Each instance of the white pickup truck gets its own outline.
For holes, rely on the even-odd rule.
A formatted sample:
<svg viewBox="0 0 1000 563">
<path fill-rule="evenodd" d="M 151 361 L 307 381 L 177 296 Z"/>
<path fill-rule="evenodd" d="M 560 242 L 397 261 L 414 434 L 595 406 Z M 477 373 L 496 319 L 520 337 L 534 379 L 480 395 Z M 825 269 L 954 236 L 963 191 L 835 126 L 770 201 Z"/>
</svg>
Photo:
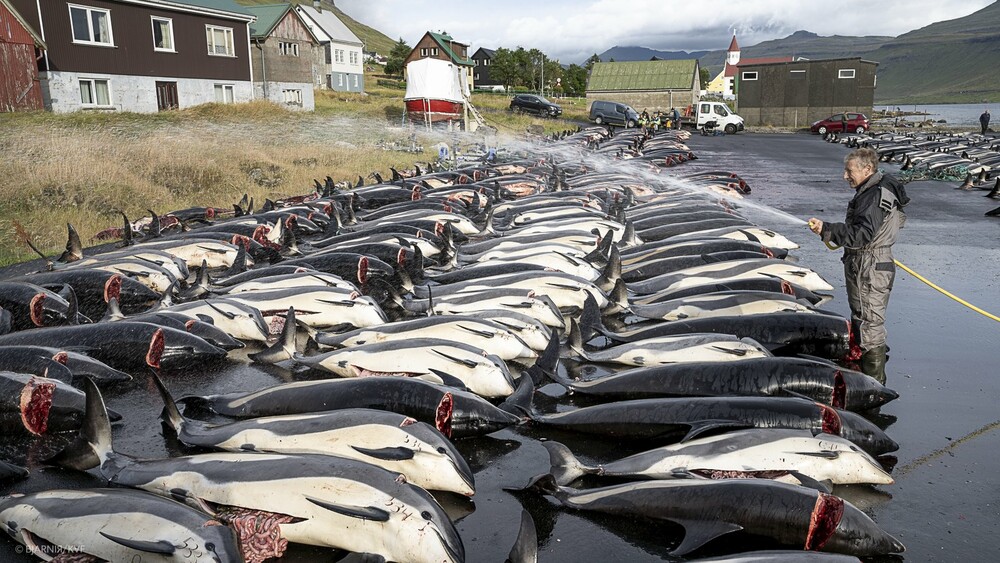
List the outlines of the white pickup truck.
<svg viewBox="0 0 1000 563">
<path fill-rule="evenodd" d="M 724 130 L 726 134 L 732 134 L 744 130 L 744 119 L 730 110 L 726 104 L 718 102 L 701 101 L 689 107 L 687 113 L 692 115 L 681 115 L 681 125 L 701 129 L 710 122 L 715 121 L 714 129 Z"/>
</svg>

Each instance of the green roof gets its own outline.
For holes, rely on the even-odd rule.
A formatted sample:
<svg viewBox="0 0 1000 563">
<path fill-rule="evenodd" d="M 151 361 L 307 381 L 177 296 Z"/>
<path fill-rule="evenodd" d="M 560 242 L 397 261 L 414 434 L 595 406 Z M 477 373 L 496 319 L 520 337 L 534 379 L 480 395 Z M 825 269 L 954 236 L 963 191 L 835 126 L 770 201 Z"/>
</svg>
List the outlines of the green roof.
<svg viewBox="0 0 1000 563">
<path fill-rule="evenodd" d="M 442 49 L 455 64 L 470 66 L 474 66 L 474 62 L 471 59 L 458 57 L 455 52 L 452 51 L 450 44 L 454 42 L 456 43 L 450 35 L 431 32 L 427 33 L 439 44 Z"/>
<path fill-rule="evenodd" d="M 264 38 L 268 37 L 274 28 L 288 12 L 292 9 L 292 4 L 286 4 L 258 5 L 245 7 L 245 10 L 257 18 L 255 22 L 251 23 L 250 28 L 251 37 L 256 38 Z"/>
<path fill-rule="evenodd" d="M 669 60 L 596 63 L 592 68 L 587 87 L 587 91 L 612 91 L 689 90 L 697 84 L 698 61 L 694 59 L 687 60 Z"/>
<path fill-rule="evenodd" d="M 166 5 L 174 4 L 180 6 L 185 5 L 236 14 L 243 16 L 251 16 L 250 12 L 244 7 L 231 0 L 161 0 L 162 3 Z"/>
</svg>

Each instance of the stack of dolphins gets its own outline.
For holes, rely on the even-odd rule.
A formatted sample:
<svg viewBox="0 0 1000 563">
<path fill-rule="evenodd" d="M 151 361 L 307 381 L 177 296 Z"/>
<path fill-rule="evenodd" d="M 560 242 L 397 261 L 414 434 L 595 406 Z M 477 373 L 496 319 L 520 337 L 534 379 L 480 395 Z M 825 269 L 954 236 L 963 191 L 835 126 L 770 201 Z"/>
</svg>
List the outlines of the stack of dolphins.
<svg viewBox="0 0 1000 563">
<path fill-rule="evenodd" d="M 586 128 L 524 148 L 515 160 L 448 170 L 403 172 L 377 184 L 340 187 L 329 177 L 312 193 L 264 203 L 259 211 L 248 197 L 229 209 L 190 208 L 123 224 L 121 249 L 86 255 L 72 226 L 66 251 L 40 272 L 0 280 L 0 422 L 11 441 L 51 440 L 56 447 L 43 464 L 97 473 L 111 488 L 45 490 L 0 499 L 0 529 L 40 558 L 81 561 L 263 561 L 281 557 L 290 542 L 353 552 L 366 561 L 458 563 L 466 560 L 462 538 L 440 500 L 445 494 L 473 497 L 476 477 L 454 442 L 510 428 L 529 439 L 553 429 L 609 444 L 601 461 L 583 462 L 567 442 L 543 441 L 552 463 L 528 483 L 506 483 L 514 495 L 544 494 L 568 508 L 678 524 L 684 534 L 663 539 L 678 557 L 690 554 L 724 536 L 765 538 L 777 550 L 724 560 L 837 561 L 904 551 L 902 544 L 832 489 L 833 485 L 893 483 L 881 459 L 898 445 L 862 414 L 895 399 L 898 394 L 844 364 L 859 355 L 848 320 L 820 308 L 832 288 L 817 273 L 786 258 L 797 245 L 739 214 L 739 201 L 751 188 L 731 171 L 685 172 L 681 164 L 694 159 L 681 131 L 642 132 Z M 114 434 L 149 422 L 129 419 L 105 407 L 104 392 L 135 384 L 163 402 L 163 427 L 195 454 L 149 460 L 115 448 Z M 212 374 L 212 366 L 243 363 L 284 368 L 285 382 L 235 393 L 175 397 L 178 371 Z M 536 561 L 537 542 L 527 512 L 508 561 Z M 566 390 L 555 401 L 535 402 L 539 388 L 556 383 Z M 0 481 L 31 479 L 23 468 L 2 463 Z M 617 460 L 611 448 L 625 441 L 641 452 Z"/>
</svg>

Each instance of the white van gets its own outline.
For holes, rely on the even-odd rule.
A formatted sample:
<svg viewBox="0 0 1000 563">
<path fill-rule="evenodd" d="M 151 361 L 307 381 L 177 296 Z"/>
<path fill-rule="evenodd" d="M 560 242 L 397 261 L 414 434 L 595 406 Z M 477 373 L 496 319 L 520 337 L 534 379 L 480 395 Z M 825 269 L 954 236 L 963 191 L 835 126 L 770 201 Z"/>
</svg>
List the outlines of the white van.
<svg viewBox="0 0 1000 563">
<path fill-rule="evenodd" d="M 681 117 L 682 125 L 692 126 L 697 129 L 702 129 L 708 123 L 714 120 L 716 129 L 722 129 L 728 134 L 732 134 L 744 130 L 744 119 L 730 110 L 726 104 L 719 102 L 702 101 L 695 104 L 694 116 L 686 117 Z"/>
</svg>

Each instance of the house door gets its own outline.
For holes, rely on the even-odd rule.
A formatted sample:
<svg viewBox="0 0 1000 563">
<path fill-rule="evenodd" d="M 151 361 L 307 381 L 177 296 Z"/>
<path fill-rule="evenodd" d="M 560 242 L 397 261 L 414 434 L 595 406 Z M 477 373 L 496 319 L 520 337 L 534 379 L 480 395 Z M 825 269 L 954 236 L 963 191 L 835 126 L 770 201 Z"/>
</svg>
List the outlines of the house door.
<svg viewBox="0 0 1000 563">
<path fill-rule="evenodd" d="M 159 82 L 155 82 L 158 110 L 161 111 L 173 109 L 178 109 L 178 105 L 177 82 Z"/>
</svg>

